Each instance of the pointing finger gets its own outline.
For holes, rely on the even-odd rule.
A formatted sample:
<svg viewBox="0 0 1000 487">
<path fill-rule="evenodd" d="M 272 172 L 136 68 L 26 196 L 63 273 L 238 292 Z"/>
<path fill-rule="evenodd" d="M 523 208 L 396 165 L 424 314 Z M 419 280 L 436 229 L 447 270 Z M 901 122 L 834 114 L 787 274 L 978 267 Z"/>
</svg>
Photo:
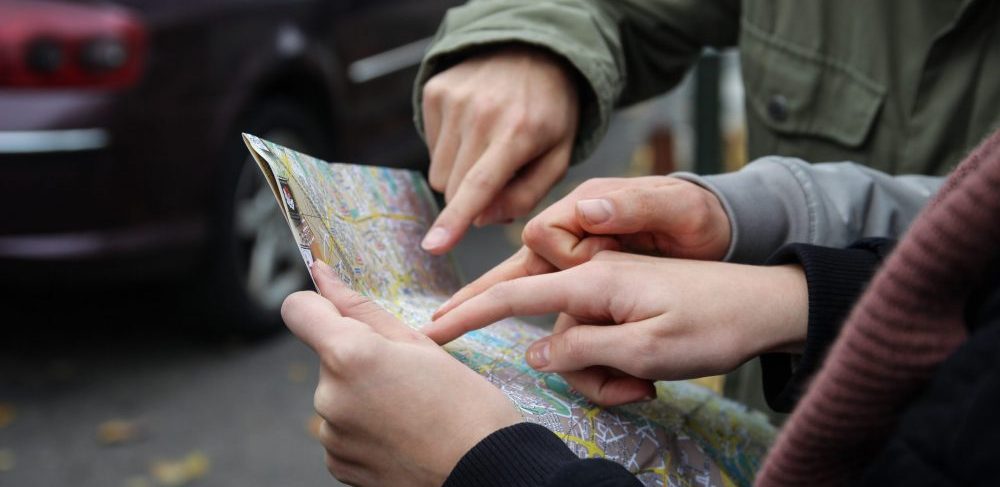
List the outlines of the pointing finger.
<svg viewBox="0 0 1000 487">
<path fill-rule="evenodd" d="M 578 271 L 582 266 L 570 270 L 520 278 L 496 284 L 452 309 L 422 331 L 439 344 L 446 343 L 469 331 L 481 328 L 506 317 L 534 315 L 552 312 L 564 312 L 588 319 L 610 319 L 610 297 L 603 291 L 606 287 L 594 282 L 596 276 L 586 276 L 586 269 Z"/>
<path fill-rule="evenodd" d="M 514 167 L 510 162 L 518 158 L 518 154 L 514 153 L 503 143 L 493 143 L 464 176 L 453 197 L 440 213 L 421 245 L 427 251 L 436 255 L 442 254 L 454 247 L 467 230 L 474 218 L 484 211 L 514 174 Z"/>
<path fill-rule="evenodd" d="M 481 293 L 497 283 L 523 277 L 542 274 L 556 271 L 556 268 L 526 247 L 522 247 L 519 251 L 506 260 L 484 274 L 458 291 L 434 313 L 433 319 L 438 319 L 460 304 Z"/>
</svg>

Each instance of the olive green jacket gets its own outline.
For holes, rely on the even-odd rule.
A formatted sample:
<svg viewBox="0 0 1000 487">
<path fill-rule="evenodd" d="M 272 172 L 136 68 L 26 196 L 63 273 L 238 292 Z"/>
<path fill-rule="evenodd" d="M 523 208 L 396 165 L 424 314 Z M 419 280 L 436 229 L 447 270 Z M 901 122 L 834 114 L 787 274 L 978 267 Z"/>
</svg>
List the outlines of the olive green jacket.
<svg viewBox="0 0 1000 487">
<path fill-rule="evenodd" d="M 414 99 L 417 126 L 421 129 L 420 104 L 421 87 L 429 77 L 482 47 L 510 43 L 525 43 L 544 48 L 566 60 L 578 72 L 584 89 L 580 128 L 573 160 L 588 156 L 604 134 L 613 109 L 665 92 L 679 82 L 705 48 L 739 47 L 746 94 L 749 156 L 782 155 L 813 161 L 851 160 L 891 173 L 945 174 L 1000 121 L 1000 2 L 989 0 L 475 0 L 449 11 L 419 71 Z"/>
</svg>

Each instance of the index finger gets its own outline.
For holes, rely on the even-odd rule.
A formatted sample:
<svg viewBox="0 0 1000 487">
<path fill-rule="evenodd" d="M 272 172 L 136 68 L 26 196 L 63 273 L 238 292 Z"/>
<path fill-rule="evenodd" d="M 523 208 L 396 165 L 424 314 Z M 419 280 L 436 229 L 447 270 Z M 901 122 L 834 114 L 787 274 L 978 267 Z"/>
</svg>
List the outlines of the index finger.
<svg viewBox="0 0 1000 487">
<path fill-rule="evenodd" d="M 580 266 L 569 270 L 515 279 L 498 283 L 454 308 L 445 315 L 421 330 L 438 344 L 450 342 L 463 334 L 489 325 L 506 317 L 535 315 L 553 312 L 564 312 L 580 319 L 611 319 L 608 293 L 604 292 L 607 288 L 581 276 Z"/>
<path fill-rule="evenodd" d="M 435 311 L 432 318 L 436 320 L 458 305 L 483 292 L 497 283 L 523 277 L 542 274 L 556 271 L 557 268 L 523 245 L 516 253 L 501 263 L 461 289 Z"/>
<path fill-rule="evenodd" d="M 493 141 L 480 158 L 464 176 L 453 197 L 443 209 L 422 242 L 422 248 L 436 255 L 442 254 L 454 247 L 468 229 L 474 219 L 484 211 L 497 196 L 500 191 L 510 180 L 518 168 L 530 158 L 525 158 L 514 165 L 510 161 L 518 159 L 520 155 L 506 144 Z"/>
</svg>

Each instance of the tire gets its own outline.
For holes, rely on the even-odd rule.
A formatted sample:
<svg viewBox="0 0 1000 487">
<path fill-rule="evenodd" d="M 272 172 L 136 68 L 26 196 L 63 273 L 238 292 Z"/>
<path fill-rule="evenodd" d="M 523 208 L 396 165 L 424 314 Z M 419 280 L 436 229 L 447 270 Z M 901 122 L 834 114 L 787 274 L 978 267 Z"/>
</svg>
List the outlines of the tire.
<svg viewBox="0 0 1000 487">
<path fill-rule="evenodd" d="M 248 337 L 264 336 L 281 329 L 280 306 L 287 295 L 307 287 L 309 282 L 308 272 L 273 195 L 256 163 L 250 155 L 239 132 L 247 132 L 279 144 L 316 156 L 325 156 L 327 131 L 324 124 L 314 115 L 289 99 L 277 98 L 263 101 L 254 106 L 232 134 L 234 140 L 225 152 L 215 213 L 215 233 L 208 267 L 212 269 L 212 277 L 206 283 L 211 286 L 203 294 L 207 299 L 205 304 L 212 317 L 210 328 L 218 333 Z"/>
</svg>

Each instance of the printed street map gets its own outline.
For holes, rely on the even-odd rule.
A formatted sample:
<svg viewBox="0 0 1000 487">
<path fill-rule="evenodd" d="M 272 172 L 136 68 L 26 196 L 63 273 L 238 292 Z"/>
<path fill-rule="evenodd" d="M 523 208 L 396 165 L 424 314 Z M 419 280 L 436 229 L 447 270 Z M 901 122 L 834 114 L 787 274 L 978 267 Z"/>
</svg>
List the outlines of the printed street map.
<svg viewBox="0 0 1000 487">
<path fill-rule="evenodd" d="M 507 394 L 520 408 L 525 419 L 549 427 L 580 457 L 603 457 L 623 464 L 646 485 L 701 486 L 750 485 L 775 432 L 764 416 L 690 382 L 657 382 L 658 397 L 655 401 L 608 409 L 597 407 L 572 390 L 558 375 L 536 372 L 522 358 L 528 345 L 545 335 L 545 331 L 520 320 L 508 319 L 471 333 L 445 346 L 446 350 Z M 462 285 L 452 262 L 447 257 L 435 257 L 422 251 L 418 244 L 438 211 L 422 175 L 413 171 L 324 162 L 244 133 L 244 139 L 275 194 L 306 264 L 320 258 L 334 267 L 345 282 L 415 328 L 429 320 L 432 312 Z M 451 403 L 441 407 L 462 407 Z"/>
</svg>

